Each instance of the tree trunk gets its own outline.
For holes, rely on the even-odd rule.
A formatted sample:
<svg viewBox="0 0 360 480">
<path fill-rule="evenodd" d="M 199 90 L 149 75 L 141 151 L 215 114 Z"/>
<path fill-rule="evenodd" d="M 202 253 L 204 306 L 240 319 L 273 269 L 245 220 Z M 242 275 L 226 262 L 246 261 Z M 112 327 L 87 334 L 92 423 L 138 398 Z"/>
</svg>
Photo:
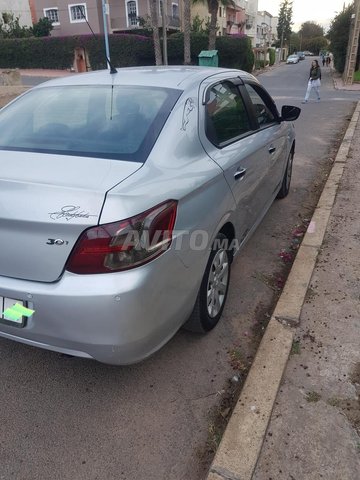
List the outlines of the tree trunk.
<svg viewBox="0 0 360 480">
<path fill-rule="evenodd" d="M 183 18 L 184 38 L 184 64 L 186 65 L 190 65 L 191 63 L 191 43 L 190 39 L 191 23 L 191 0 L 184 0 L 184 14 Z"/>
<path fill-rule="evenodd" d="M 154 51 L 155 55 L 155 59 L 156 65 L 161 65 L 163 64 L 162 60 L 162 56 L 160 43 L 158 15 L 158 9 L 159 5 L 158 0 L 150 0 L 150 10 L 151 24 L 153 32 Z"/>
<path fill-rule="evenodd" d="M 216 39 L 217 25 L 217 18 L 219 6 L 219 2 L 216 0 L 212 0 L 211 3 L 210 8 L 210 12 L 211 16 L 209 28 L 209 42 L 208 49 L 211 50 L 215 50 Z"/>
</svg>

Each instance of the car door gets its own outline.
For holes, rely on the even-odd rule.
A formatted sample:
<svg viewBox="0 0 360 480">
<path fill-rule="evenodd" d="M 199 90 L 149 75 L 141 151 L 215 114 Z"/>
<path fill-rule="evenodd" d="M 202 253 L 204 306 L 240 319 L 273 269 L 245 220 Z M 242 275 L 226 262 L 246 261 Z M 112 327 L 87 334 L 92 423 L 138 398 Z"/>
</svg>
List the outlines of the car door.
<svg viewBox="0 0 360 480">
<path fill-rule="evenodd" d="M 264 181 L 263 177 L 266 172 L 266 168 L 268 157 L 263 155 L 264 145 L 260 144 L 256 135 L 257 125 L 237 86 L 243 83 L 238 77 L 234 79 L 226 79 L 206 85 L 201 96 L 203 104 L 199 114 L 200 128 L 200 138 L 207 153 L 221 168 L 234 197 L 237 209 L 236 213 L 237 235 L 240 242 L 245 239 L 251 228 L 263 209 L 265 201 L 259 194 L 259 190 Z"/>
<path fill-rule="evenodd" d="M 258 125 L 255 135 L 257 144 L 262 145 L 260 155 L 263 160 L 263 181 L 259 188 L 259 194 L 265 201 L 263 207 L 268 208 L 276 195 L 282 182 L 287 156 L 287 147 L 288 143 L 287 139 L 288 131 L 284 122 L 281 123 L 277 109 L 273 100 L 263 87 L 257 83 L 246 82 L 242 88 L 242 91 L 245 99 L 247 94 L 250 102 L 249 110 L 252 110 Z"/>
</svg>

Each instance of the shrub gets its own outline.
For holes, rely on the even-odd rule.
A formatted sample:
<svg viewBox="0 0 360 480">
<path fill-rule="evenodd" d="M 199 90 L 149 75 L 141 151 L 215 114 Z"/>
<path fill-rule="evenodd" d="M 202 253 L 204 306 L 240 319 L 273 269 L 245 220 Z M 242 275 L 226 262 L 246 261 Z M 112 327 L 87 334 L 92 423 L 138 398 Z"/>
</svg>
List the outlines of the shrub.
<svg viewBox="0 0 360 480">
<path fill-rule="evenodd" d="M 257 69 L 261 69 L 265 67 L 267 64 L 268 66 L 268 62 L 263 60 L 255 60 L 255 68 Z"/>
<path fill-rule="evenodd" d="M 275 49 L 271 48 L 268 49 L 269 56 L 269 60 L 270 66 L 274 65 L 275 61 L 275 54 L 276 56 L 275 51 Z"/>
<path fill-rule="evenodd" d="M 216 45 L 219 51 L 219 67 L 236 68 L 250 72 L 252 71 L 254 62 L 254 55 L 251 46 L 251 40 L 247 37 L 240 37 L 225 36 L 221 37 L 218 37 L 216 41 Z"/>
<path fill-rule="evenodd" d="M 224 36 L 216 38 L 216 47 L 219 57 L 219 67 L 242 69 L 251 73 L 254 61 L 254 56 L 251 47 L 250 39 L 246 37 L 240 37 Z M 179 32 L 168 38 L 168 58 L 169 64 L 183 64 L 183 34 Z M 201 33 L 191 33 L 191 60 L 194 65 L 198 65 L 198 55 L 203 50 L 207 50 L 208 46 L 208 36 Z"/>
</svg>

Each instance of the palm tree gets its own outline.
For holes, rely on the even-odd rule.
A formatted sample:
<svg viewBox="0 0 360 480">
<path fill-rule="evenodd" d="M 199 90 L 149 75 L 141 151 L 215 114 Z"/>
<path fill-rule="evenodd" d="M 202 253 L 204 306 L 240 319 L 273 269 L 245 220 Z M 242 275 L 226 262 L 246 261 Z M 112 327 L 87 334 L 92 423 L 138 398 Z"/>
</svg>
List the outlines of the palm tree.
<svg viewBox="0 0 360 480">
<path fill-rule="evenodd" d="M 184 0 L 183 4 L 184 4 L 183 22 L 184 34 L 184 64 L 187 65 L 191 64 L 191 44 L 190 40 L 191 20 L 191 0 Z"/>
<path fill-rule="evenodd" d="M 209 12 L 211 16 L 210 20 L 209 29 L 209 39 L 208 50 L 215 50 L 216 37 L 217 25 L 217 19 L 219 7 L 221 5 L 226 8 L 230 6 L 235 8 L 235 4 L 234 0 L 192 0 L 194 4 L 199 3 L 207 3 Z"/>
<path fill-rule="evenodd" d="M 156 65 L 163 65 L 162 56 L 160 42 L 158 12 L 158 0 L 150 0 L 150 10 L 151 24 L 153 32 L 153 39 L 154 45 L 155 59 Z"/>
</svg>

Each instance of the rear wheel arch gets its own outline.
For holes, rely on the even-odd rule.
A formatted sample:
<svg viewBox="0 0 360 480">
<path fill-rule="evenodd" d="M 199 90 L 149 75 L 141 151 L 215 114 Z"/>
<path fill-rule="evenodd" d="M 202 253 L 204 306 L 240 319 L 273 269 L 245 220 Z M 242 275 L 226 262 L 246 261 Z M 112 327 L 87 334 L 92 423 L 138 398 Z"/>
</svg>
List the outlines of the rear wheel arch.
<svg viewBox="0 0 360 480">
<path fill-rule="evenodd" d="M 230 259 L 232 263 L 232 261 L 234 256 L 235 251 L 234 253 L 235 248 L 234 247 L 233 242 L 236 238 L 234 225 L 230 222 L 228 222 L 222 226 L 218 233 L 218 234 L 222 234 L 228 239 Z"/>
</svg>

